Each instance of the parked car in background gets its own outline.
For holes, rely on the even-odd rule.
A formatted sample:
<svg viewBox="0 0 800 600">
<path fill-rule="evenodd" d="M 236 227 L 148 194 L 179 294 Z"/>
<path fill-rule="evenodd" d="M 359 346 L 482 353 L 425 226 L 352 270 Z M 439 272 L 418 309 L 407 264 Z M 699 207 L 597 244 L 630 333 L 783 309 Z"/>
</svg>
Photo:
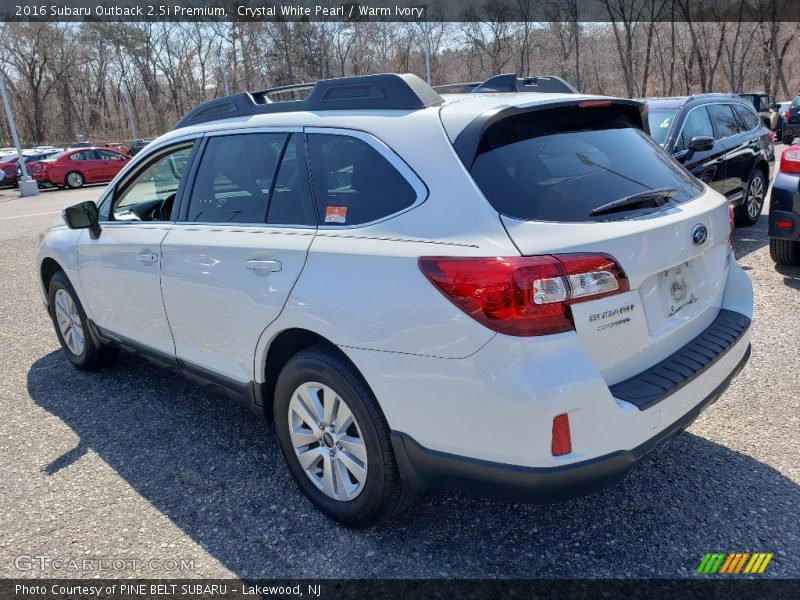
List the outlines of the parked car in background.
<svg viewBox="0 0 800 600">
<path fill-rule="evenodd" d="M 67 149 L 86 148 L 90 148 L 95 146 L 95 144 L 91 142 L 87 141 L 77 141 L 69 145 Z"/>
<path fill-rule="evenodd" d="M 103 183 L 112 180 L 116 175 L 130 160 L 130 156 L 121 153 L 114 150 L 99 148 L 81 148 L 64 151 L 44 160 L 38 161 L 31 165 L 31 175 L 35 180 L 44 184 L 62 187 L 79 188 L 88 183 Z"/>
<path fill-rule="evenodd" d="M 16 167 L 18 159 L 18 155 L 15 153 L 13 154 L 7 154 L 3 156 L 0 156 L 0 169 L 4 174 L 4 178 L 3 185 L 10 186 L 16 185 L 17 181 L 16 172 Z"/>
<path fill-rule="evenodd" d="M 23 161 L 17 161 L 15 171 L 15 176 L 17 181 L 21 180 L 22 176 L 22 171 L 20 163 L 24 162 L 29 173 L 32 165 L 39 161 L 44 160 L 58 154 L 59 151 L 54 149 L 47 151 L 38 151 L 23 155 Z"/>
<path fill-rule="evenodd" d="M 778 107 L 773 96 L 765 92 L 760 93 L 747 93 L 738 95 L 752 104 L 767 128 L 774 131 L 778 126 Z"/>
<path fill-rule="evenodd" d="M 4 180 L 5 182 L 5 172 L 1 170 L 0 171 L 0 186 L 1 186 L 5 185 Z"/>
<path fill-rule="evenodd" d="M 108 148 L 120 152 L 124 154 L 128 154 L 129 148 L 127 144 L 121 143 L 108 143 L 103 145 L 103 148 Z"/>
<path fill-rule="evenodd" d="M 0 157 L 5 156 L 11 155 L 12 154 L 16 154 L 17 152 L 16 148 L 12 147 L 3 147 L 5 148 L 0 148 Z"/>
<path fill-rule="evenodd" d="M 791 106 L 791 101 L 787 101 L 778 103 L 778 125 L 776 129 L 776 135 L 778 140 L 783 141 L 784 139 L 784 125 L 786 121 L 784 117 L 785 117 L 787 109 Z"/>
<path fill-rule="evenodd" d="M 781 137 L 784 144 L 791 144 L 796 137 L 800 136 L 800 95 L 797 94 L 783 113 L 783 128 Z"/>
<path fill-rule="evenodd" d="M 735 211 L 737 225 L 753 225 L 757 220 L 763 207 L 770 177 L 770 163 L 774 161 L 774 134 L 766 128 L 751 103 L 733 94 L 701 94 L 688 97 L 647 99 L 650 132 L 655 141 L 699 179 L 728 198 Z"/>
<path fill-rule="evenodd" d="M 769 220 L 770 256 L 778 265 L 796 266 L 800 265 L 800 145 L 790 145 L 783 150 L 778 171 L 773 182 L 770 198 Z"/>
<path fill-rule="evenodd" d="M 153 140 L 147 139 L 138 139 L 133 141 L 128 149 L 128 153 L 130 156 L 134 156 L 137 154 Z"/>
<path fill-rule="evenodd" d="M 33 151 L 40 151 L 44 152 L 49 151 L 57 151 L 58 149 L 51 145 L 41 145 L 33 148 Z"/>
</svg>

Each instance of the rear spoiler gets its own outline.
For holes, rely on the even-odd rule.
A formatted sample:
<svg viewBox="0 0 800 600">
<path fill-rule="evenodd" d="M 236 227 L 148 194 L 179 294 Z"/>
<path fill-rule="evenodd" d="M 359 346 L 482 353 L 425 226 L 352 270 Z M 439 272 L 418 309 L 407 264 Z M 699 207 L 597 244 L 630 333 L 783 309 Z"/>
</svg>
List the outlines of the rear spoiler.
<svg viewBox="0 0 800 600">
<path fill-rule="evenodd" d="M 583 96 L 575 99 L 561 99 L 550 102 L 542 102 L 520 106 L 498 106 L 486 111 L 471 121 L 458 135 L 453 142 L 455 151 L 467 169 L 471 169 L 481 142 L 486 132 L 495 124 L 507 118 L 526 113 L 530 113 L 541 110 L 549 110 L 564 107 L 575 106 L 588 108 L 609 107 L 614 106 L 625 107 L 635 125 L 649 135 L 649 127 L 646 105 L 643 101 L 628 99 L 601 97 L 587 97 Z"/>
<path fill-rule="evenodd" d="M 521 92 L 544 93 L 578 93 L 578 90 L 562 78 L 554 76 L 539 76 L 519 78 L 513 72 L 494 76 L 482 82 L 451 83 L 433 87 L 435 91 L 441 93 L 498 93 Z"/>
</svg>

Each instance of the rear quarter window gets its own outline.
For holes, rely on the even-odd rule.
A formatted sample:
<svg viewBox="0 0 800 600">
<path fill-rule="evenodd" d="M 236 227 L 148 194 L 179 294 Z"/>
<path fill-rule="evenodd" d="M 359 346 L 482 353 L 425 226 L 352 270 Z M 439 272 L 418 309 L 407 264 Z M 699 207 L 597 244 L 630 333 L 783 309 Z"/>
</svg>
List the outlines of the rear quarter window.
<svg viewBox="0 0 800 600">
<path fill-rule="evenodd" d="M 657 207 L 637 208 L 602 216 L 591 216 L 592 211 L 603 205 L 650 190 L 668 188 L 675 190 L 669 203 L 673 205 L 690 200 L 701 193 L 703 186 L 656 144 L 631 118 L 629 109 L 560 107 L 526 113 L 506 118 L 489 128 L 480 144 L 470 173 L 491 205 L 500 213 L 517 219 L 565 222 L 600 221 L 627 218 L 655 211 Z"/>
</svg>

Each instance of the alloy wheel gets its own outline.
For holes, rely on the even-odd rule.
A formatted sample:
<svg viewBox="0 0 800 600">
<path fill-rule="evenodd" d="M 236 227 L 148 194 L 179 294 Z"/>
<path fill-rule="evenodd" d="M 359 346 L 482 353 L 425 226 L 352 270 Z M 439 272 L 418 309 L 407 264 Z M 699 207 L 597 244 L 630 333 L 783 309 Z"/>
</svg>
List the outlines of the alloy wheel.
<svg viewBox="0 0 800 600">
<path fill-rule="evenodd" d="M 76 304 L 68 292 L 63 289 L 57 289 L 55 296 L 55 313 L 58 326 L 65 344 L 70 352 L 76 356 L 80 356 L 84 353 L 85 343 L 83 325 Z"/>
<path fill-rule="evenodd" d="M 79 173 L 73 172 L 68 175 L 68 182 L 71 187 L 77 188 L 83 186 L 83 177 Z"/>
<path fill-rule="evenodd" d="M 288 417 L 289 431 L 294 452 L 304 472 L 320 491 L 330 498 L 339 501 L 351 501 L 363 491 L 368 473 L 366 445 L 359 426 L 347 403 L 329 386 L 315 382 L 307 382 L 298 387 L 293 394 L 289 404 Z"/>
<path fill-rule="evenodd" d="M 761 176 L 757 175 L 752 180 L 748 189 L 747 201 L 747 211 L 750 218 L 754 220 L 758 218 L 762 210 L 765 194 L 764 180 Z"/>
</svg>

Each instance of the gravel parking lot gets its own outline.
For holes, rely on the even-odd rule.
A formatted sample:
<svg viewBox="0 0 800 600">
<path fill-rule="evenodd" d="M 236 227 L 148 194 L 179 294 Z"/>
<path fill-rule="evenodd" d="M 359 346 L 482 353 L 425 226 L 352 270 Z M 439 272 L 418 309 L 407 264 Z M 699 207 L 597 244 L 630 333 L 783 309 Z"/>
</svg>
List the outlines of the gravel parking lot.
<svg viewBox="0 0 800 600">
<path fill-rule="evenodd" d="M 184 577 L 679 577 L 690 576 L 705 552 L 775 552 L 765 577 L 800 577 L 800 435 L 800 269 L 775 268 L 769 257 L 765 215 L 755 227 L 736 230 L 736 255 L 755 283 L 756 298 L 752 360 L 723 397 L 686 432 L 649 457 L 618 487 L 586 498 L 551 506 L 520 505 L 431 491 L 399 519 L 370 531 L 350 531 L 335 525 L 313 509 L 296 488 L 284 466 L 273 429 L 223 397 L 127 354 L 115 368 L 91 375 L 76 370 L 63 358 L 39 295 L 34 264 L 37 232 L 57 217 L 61 206 L 99 196 L 100 187 L 73 192 L 53 191 L 28 200 L 0 189 L 0 339 L 2 351 L 0 446 L 0 577 L 97 576 L 97 571 L 20 570 L 19 556 L 43 555 L 63 559 L 139 560 L 140 565 L 103 574 L 126 577 L 175 575 L 168 560 L 188 561 Z"/>
</svg>

